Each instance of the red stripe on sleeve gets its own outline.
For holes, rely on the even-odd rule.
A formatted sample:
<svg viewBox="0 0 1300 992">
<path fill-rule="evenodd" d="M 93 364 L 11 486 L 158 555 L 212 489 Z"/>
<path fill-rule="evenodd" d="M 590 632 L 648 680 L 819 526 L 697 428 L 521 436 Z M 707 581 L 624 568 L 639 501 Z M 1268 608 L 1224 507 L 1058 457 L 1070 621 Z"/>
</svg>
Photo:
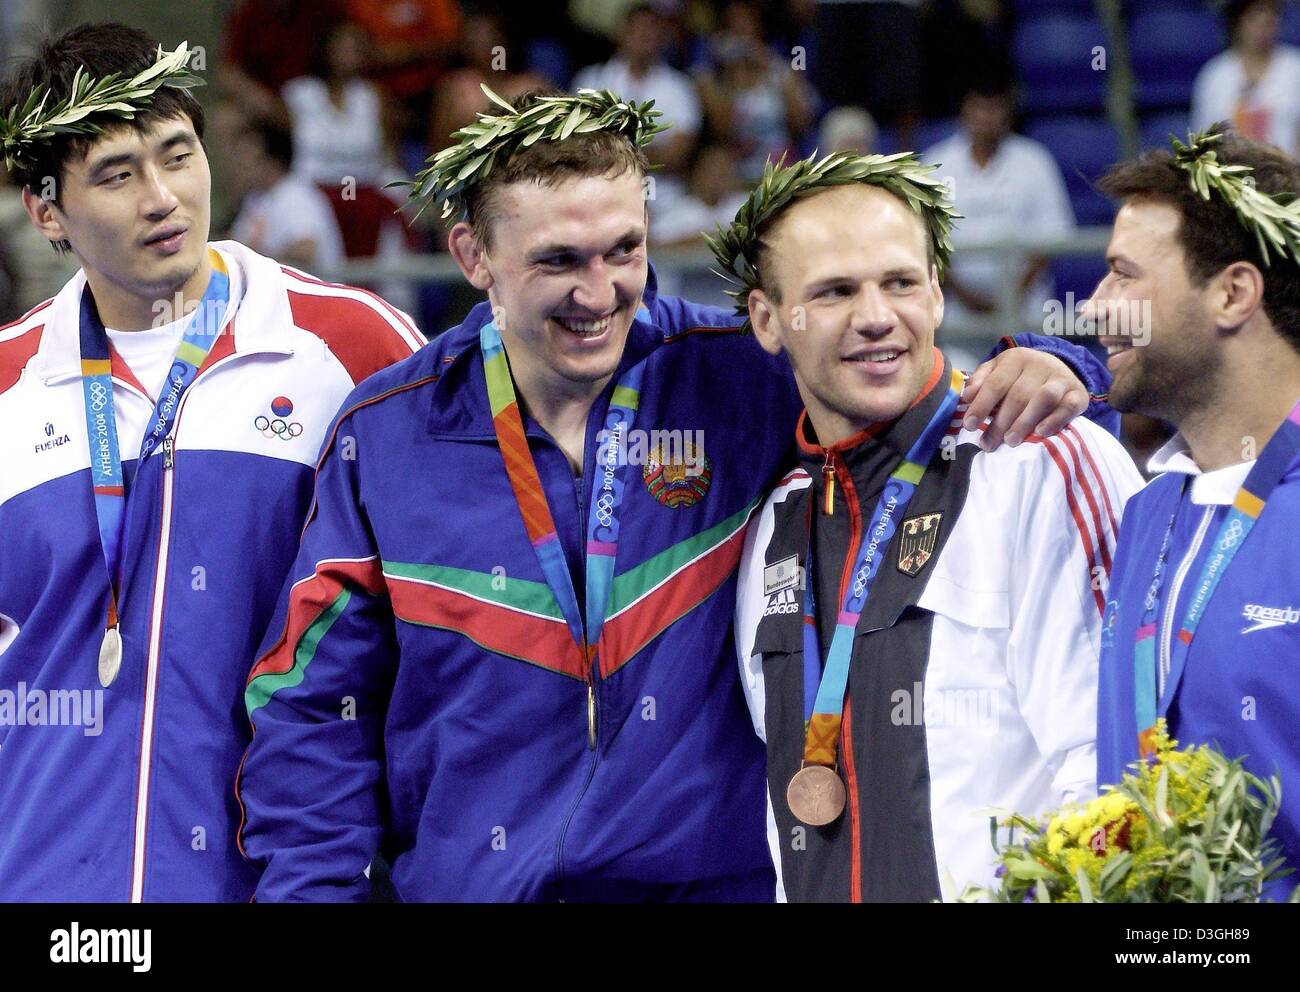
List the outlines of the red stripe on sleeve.
<svg viewBox="0 0 1300 992">
<path fill-rule="evenodd" d="M 1054 439 L 1044 439 L 1043 444 L 1062 475 L 1068 504 L 1083 544 L 1088 562 L 1088 574 L 1089 582 L 1099 613 L 1104 615 L 1105 601 L 1100 589 L 1092 587 L 1092 579 L 1097 563 L 1097 557 L 1089 531 L 1075 495 L 1072 473 L 1065 460 L 1056 448 Z"/>
</svg>

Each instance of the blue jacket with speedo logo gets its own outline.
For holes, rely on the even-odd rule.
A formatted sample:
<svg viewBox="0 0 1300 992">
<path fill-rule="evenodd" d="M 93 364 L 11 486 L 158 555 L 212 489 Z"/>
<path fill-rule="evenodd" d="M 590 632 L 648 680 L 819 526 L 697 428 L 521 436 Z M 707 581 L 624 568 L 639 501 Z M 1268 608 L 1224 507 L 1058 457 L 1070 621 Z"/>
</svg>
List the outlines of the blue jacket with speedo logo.
<svg viewBox="0 0 1300 992">
<path fill-rule="evenodd" d="M 249 736 L 241 691 L 290 566 L 310 499 L 313 469 L 327 427 L 356 383 L 424 343 L 406 317 L 365 291 L 323 283 L 231 242 L 217 242 L 231 275 L 231 306 L 223 332 L 180 403 L 171 435 L 139 466 L 136 457 L 155 402 L 127 364 L 112 352 L 114 406 L 127 484 L 120 622 L 123 650 L 120 672 L 106 689 L 100 685 L 97 662 L 110 590 L 93 501 L 78 339 L 78 309 L 85 278 L 79 272 L 59 294 L 0 332 L 0 901 L 245 901 L 257 878 L 234 844 L 239 817 L 231 785 Z"/>
<path fill-rule="evenodd" d="M 625 497 L 609 613 L 591 664 L 575 645 L 533 550 L 506 474 L 491 417 L 478 332 L 491 313 L 487 303 L 413 357 L 370 378 L 347 401 L 324 445 L 302 548 L 245 697 L 255 732 L 236 787 L 245 811 L 241 847 L 262 872 L 259 900 L 365 899 L 372 855 L 384 851 L 398 895 L 405 900 L 773 899 L 774 879 L 766 846 L 763 748 L 752 732 L 733 657 L 735 574 L 747 520 L 789 459 L 799 402 L 786 364 L 765 354 L 729 312 L 656 295 L 653 274 L 644 298 L 650 321 L 633 323 L 620 370 L 648 357 L 624 472 Z M 576 480 L 562 450 L 526 415 L 525 431 L 575 585 L 581 591 L 592 452 L 597 449 L 617 374 L 589 413 L 587 432 L 588 469 Z M 1072 354 L 1088 371 L 1093 392 L 1104 391 L 1105 372 Z M 636 456 L 638 442 L 660 452 L 653 460 Z"/>
<path fill-rule="evenodd" d="M 1282 806 L 1271 832 L 1291 868 L 1300 871 L 1300 640 L 1300 557 L 1295 554 L 1295 537 L 1300 528 L 1300 460 L 1293 462 L 1227 569 L 1206 606 L 1179 673 L 1172 648 L 1203 568 L 1229 509 L 1253 462 L 1241 463 L 1202 474 L 1188 453 L 1181 436 L 1176 436 L 1150 461 L 1149 470 L 1162 474 L 1129 500 L 1120 531 L 1103 624 L 1098 707 L 1098 785 L 1118 783 L 1127 764 L 1138 759 L 1132 647 L 1170 518 L 1176 516 L 1164 566 L 1155 621 L 1157 665 L 1167 670 L 1160 708 L 1180 745 L 1213 744 L 1230 758 L 1242 757 L 1245 768 L 1261 778 L 1280 776 Z M 1269 886 L 1265 897 L 1283 900 L 1300 878 L 1294 873 Z"/>
</svg>

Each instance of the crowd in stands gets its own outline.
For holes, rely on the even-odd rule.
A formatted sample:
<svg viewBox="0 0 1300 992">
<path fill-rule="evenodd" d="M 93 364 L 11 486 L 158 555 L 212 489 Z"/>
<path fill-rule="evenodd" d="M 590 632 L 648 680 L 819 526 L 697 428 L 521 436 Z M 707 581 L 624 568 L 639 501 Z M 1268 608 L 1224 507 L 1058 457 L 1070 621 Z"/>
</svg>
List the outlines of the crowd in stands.
<svg viewBox="0 0 1300 992">
<path fill-rule="evenodd" d="M 960 245 L 1004 236 L 1065 237 L 1079 224 L 1107 224 L 1113 209 L 1091 186 L 1100 171 L 1123 152 L 1108 100 L 1107 29 L 1092 0 L 541 0 L 512 6 L 454 0 L 239 0 L 225 23 L 208 150 L 237 202 L 215 229 L 294 265 L 327 273 L 341 258 L 387 258 L 443 248 L 435 223 L 414 227 L 395 209 L 403 194 L 385 185 L 410 176 L 462 126 L 489 107 L 481 83 L 508 99 L 537 88 L 606 87 L 635 100 L 653 100 L 673 127 L 652 144 L 651 240 L 658 246 L 698 244 L 698 233 L 729 219 L 767 160 L 837 150 L 861 153 L 919 149 L 954 183 Z M 1122 9 L 1142 143 L 1152 145 L 1221 119 L 1294 152 L 1300 145 L 1300 8 L 1281 0 L 1123 0 Z M 1029 260 L 1015 278 L 1028 319 L 1050 295 L 1086 295 L 1100 273 L 1098 259 Z M 952 315 L 988 313 L 996 302 L 999 261 L 959 253 L 948 287 Z M 52 289 L 11 251 L 0 262 L 0 302 L 12 313 Z M 446 323 L 446 291 L 414 300 L 398 284 L 387 288 L 429 328 Z M 24 218 L 0 213 L 0 233 L 12 247 Z"/>
</svg>

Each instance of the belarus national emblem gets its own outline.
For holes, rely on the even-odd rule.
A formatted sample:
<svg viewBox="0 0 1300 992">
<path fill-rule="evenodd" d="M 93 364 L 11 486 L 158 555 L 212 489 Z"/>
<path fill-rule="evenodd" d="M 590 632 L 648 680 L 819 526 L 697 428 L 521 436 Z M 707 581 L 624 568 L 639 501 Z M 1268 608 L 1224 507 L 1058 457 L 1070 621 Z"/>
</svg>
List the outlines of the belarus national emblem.
<svg viewBox="0 0 1300 992">
<path fill-rule="evenodd" d="M 910 576 L 916 576 L 932 557 L 939 533 L 942 515 L 939 511 L 906 519 L 901 526 L 899 547 L 898 570 Z"/>
<path fill-rule="evenodd" d="M 655 445 L 649 450 L 643 469 L 643 477 L 650 495 L 663 505 L 673 508 L 694 506 L 703 498 L 709 489 L 711 478 L 711 464 L 701 449 L 691 457 L 683 458 L 681 452 L 665 451 L 664 445 Z"/>
</svg>

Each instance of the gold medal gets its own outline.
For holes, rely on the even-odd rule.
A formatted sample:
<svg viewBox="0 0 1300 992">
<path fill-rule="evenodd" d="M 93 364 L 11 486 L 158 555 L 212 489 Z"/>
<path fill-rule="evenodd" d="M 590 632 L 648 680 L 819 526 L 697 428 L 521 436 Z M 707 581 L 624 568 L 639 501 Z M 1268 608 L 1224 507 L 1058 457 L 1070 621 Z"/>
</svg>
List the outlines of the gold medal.
<svg viewBox="0 0 1300 992">
<path fill-rule="evenodd" d="M 98 673 L 101 686 L 107 688 L 114 682 L 120 669 L 122 654 L 122 643 L 118 627 L 114 625 L 106 629 L 99 653 L 98 662 Z"/>
<path fill-rule="evenodd" d="M 791 778 L 787 790 L 787 802 L 791 811 L 799 821 L 812 826 L 822 826 L 834 822 L 842 814 L 846 804 L 846 789 L 842 780 L 835 770 L 827 766 L 813 764 L 804 766 Z"/>
</svg>

